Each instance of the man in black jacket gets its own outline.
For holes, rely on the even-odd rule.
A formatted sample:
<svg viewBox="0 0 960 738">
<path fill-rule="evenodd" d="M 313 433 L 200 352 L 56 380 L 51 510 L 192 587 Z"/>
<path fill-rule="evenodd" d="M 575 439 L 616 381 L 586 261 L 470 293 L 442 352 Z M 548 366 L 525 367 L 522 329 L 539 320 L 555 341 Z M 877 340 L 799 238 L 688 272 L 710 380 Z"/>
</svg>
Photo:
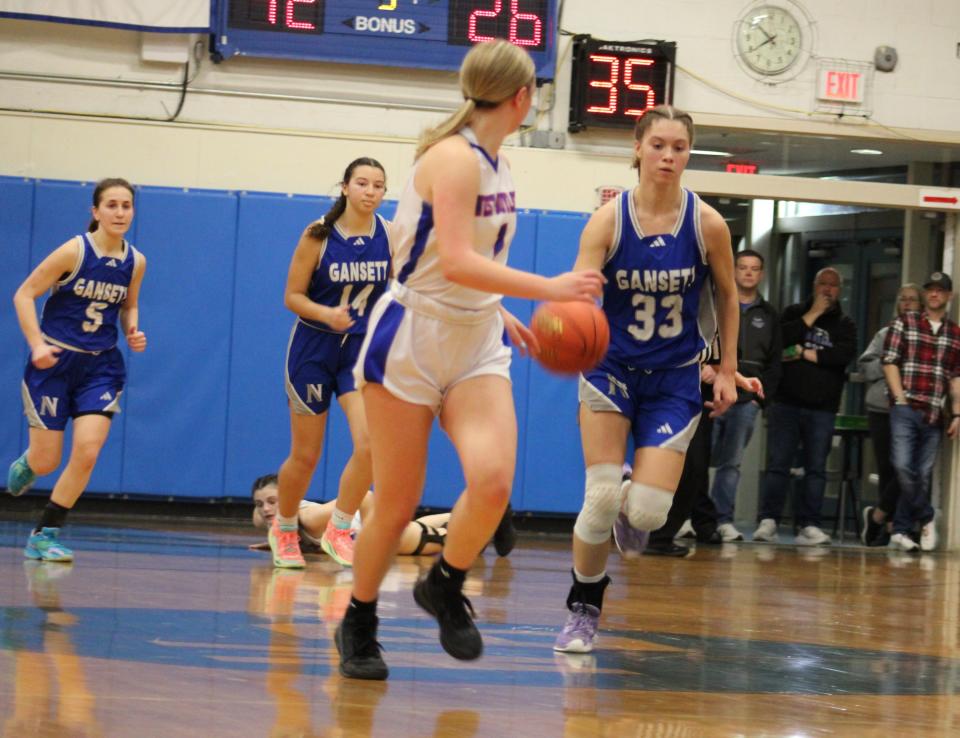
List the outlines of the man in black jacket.
<svg viewBox="0 0 960 738">
<path fill-rule="evenodd" d="M 759 294 L 758 287 L 763 277 L 764 259 L 760 253 L 747 249 L 735 254 L 735 275 L 740 305 L 740 328 L 738 336 L 738 372 L 747 377 L 757 377 L 762 381 L 765 397 L 770 398 L 775 394 L 781 376 L 781 333 L 777 311 Z M 757 395 L 739 388 L 737 402 L 715 421 L 712 443 L 712 465 L 716 467 L 716 473 L 710 494 L 716 507 L 718 530 L 724 542 L 741 541 L 743 537 L 734 525 L 735 500 L 740 477 L 740 467 L 745 449 L 752 436 L 758 411 L 764 403 Z"/>
<path fill-rule="evenodd" d="M 796 502 L 797 543 L 807 545 L 830 544 L 830 538 L 821 528 L 821 509 L 826 483 L 826 460 L 831 447 L 835 417 L 846 378 L 846 367 L 856 356 L 856 326 L 850 318 L 842 313 L 839 302 L 842 280 L 838 270 L 828 267 L 818 271 L 814 281 L 813 296 L 805 302 L 786 307 L 781 317 L 781 331 L 784 348 L 782 378 L 769 411 L 769 422 L 766 471 L 761 482 L 759 524 L 752 539 L 756 541 L 775 541 L 790 478 L 790 468 L 798 448 L 802 448 L 804 484 Z"/>
</svg>

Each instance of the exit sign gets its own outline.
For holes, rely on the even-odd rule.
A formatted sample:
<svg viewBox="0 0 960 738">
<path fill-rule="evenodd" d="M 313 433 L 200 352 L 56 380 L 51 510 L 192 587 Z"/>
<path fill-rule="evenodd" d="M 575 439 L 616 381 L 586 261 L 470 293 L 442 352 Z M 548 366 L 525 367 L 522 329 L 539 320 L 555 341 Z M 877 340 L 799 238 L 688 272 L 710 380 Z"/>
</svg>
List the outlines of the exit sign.
<svg viewBox="0 0 960 738">
<path fill-rule="evenodd" d="M 757 174 L 759 170 L 758 165 L 753 163 L 737 162 L 728 162 L 725 167 L 726 172 L 730 173 L 745 174 Z"/>
<path fill-rule="evenodd" d="M 863 104 L 866 87 L 866 79 L 863 73 L 855 70 L 825 67 L 821 67 L 818 72 L 817 98 L 823 101 L 856 104 Z"/>
</svg>

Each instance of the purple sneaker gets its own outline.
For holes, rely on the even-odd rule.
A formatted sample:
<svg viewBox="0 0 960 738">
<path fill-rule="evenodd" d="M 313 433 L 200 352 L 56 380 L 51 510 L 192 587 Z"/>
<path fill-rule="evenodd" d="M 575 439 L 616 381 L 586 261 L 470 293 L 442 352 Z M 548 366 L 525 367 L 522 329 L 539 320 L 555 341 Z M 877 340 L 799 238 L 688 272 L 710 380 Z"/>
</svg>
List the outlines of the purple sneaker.
<svg viewBox="0 0 960 738">
<path fill-rule="evenodd" d="M 558 636 L 553 647 L 555 651 L 574 653 L 588 653 L 592 651 L 596 640 L 600 614 L 599 609 L 593 606 L 580 603 L 573 603 L 566 622 L 562 631 Z"/>
<path fill-rule="evenodd" d="M 621 511 L 614 522 L 613 531 L 614 542 L 621 554 L 626 558 L 634 558 L 640 556 L 646 547 L 649 536 L 649 531 L 642 531 L 631 526 L 627 515 Z"/>
</svg>

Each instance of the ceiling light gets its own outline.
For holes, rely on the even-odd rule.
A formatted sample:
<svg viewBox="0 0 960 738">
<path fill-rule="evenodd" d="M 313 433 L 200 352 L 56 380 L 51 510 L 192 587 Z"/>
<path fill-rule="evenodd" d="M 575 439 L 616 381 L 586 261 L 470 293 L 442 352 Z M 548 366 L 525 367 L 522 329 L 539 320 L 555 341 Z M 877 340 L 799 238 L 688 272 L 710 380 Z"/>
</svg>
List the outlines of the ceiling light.
<svg viewBox="0 0 960 738">
<path fill-rule="evenodd" d="M 709 156 L 715 156 L 724 157 L 733 156 L 730 152 L 714 150 L 710 150 L 692 149 L 690 153 L 694 155 Z"/>
<path fill-rule="evenodd" d="M 883 154 L 883 151 L 875 149 L 865 148 L 860 148 L 856 149 L 851 149 L 850 152 L 854 154 L 872 156 L 878 156 Z"/>
</svg>

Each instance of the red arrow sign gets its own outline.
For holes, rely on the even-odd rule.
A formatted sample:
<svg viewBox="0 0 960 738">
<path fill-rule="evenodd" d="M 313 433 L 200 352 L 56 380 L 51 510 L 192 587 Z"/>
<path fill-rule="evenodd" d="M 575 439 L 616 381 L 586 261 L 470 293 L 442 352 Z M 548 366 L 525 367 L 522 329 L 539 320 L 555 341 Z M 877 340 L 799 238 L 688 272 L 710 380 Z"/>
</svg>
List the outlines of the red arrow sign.
<svg viewBox="0 0 960 738">
<path fill-rule="evenodd" d="M 959 202 L 957 197 L 928 196 L 923 196 L 923 202 L 929 203 L 956 204 Z"/>
</svg>

